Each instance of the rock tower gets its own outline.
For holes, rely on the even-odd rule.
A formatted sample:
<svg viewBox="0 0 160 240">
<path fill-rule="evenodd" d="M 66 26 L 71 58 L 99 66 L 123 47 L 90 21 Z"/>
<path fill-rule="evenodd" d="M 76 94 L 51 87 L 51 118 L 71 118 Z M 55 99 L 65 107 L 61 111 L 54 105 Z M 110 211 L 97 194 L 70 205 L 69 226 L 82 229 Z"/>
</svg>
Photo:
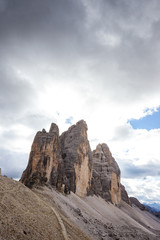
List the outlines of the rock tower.
<svg viewBox="0 0 160 240">
<path fill-rule="evenodd" d="M 26 186 L 31 187 L 38 185 L 49 185 L 56 188 L 60 191 L 67 193 L 73 192 L 82 197 L 95 194 L 99 195 L 107 201 L 111 202 L 119 206 L 121 199 L 120 174 L 120 170 L 107 145 L 105 144 L 99 144 L 93 152 L 91 152 L 90 146 L 87 135 L 87 125 L 85 121 L 81 120 L 71 127 L 60 136 L 58 126 L 53 122 L 48 133 L 44 130 L 38 132 L 35 137 L 32 145 L 27 168 L 23 173 L 20 181 L 24 183 Z"/>
</svg>

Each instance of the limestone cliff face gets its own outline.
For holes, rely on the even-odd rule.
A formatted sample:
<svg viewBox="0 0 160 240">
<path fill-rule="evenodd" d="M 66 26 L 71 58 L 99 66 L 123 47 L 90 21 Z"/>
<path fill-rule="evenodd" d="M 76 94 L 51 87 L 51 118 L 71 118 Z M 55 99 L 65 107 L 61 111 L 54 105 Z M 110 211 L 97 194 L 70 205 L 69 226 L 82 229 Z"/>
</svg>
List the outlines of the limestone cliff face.
<svg viewBox="0 0 160 240">
<path fill-rule="evenodd" d="M 33 142 L 27 168 L 23 173 L 20 181 L 24 183 L 26 186 L 31 187 L 36 184 L 45 184 L 53 186 L 64 193 L 68 193 L 71 191 L 82 197 L 92 194 L 100 195 L 104 199 L 113 203 L 119 206 L 121 199 L 120 176 L 120 170 L 107 145 L 105 144 L 99 144 L 92 154 L 87 135 L 87 125 L 85 121 L 81 120 L 76 124 L 71 127 L 59 137 L 59 130 L 57 125 L 53 123 L 48 133 L 44 130 L 37 133 Z"/>
<path fill-rule="evenodd" d="M 87 125 L 85 121 L 81 120 L 77 124 L 72 126 L 65 132 L 60 136 L 60 139 L 62 155 L 64 167 L 64 171 L 70 190 L 80 196 L 86 196 L 90 188 L 91 180 L 91 171 L 92 159 L 90 147 L 89 142 L 87 136 Z"/>
<path fill-rule="evenodd" d="M 72 126 L 65 132 L 59 137 L 59 130 L 57 125 L 53 123 L 48 133 L 44 130 L 37 133 L 33 142 L 29 159 L 29 163 L 20 180 L 22 182 L 27 186 L 30 187 L 35 184 L 50 184 L 58 189 L 68 194 L 71 190 L 75 193 L 80 196 L 86 196 L 90 188 L 91 180 L 91 171 L 92 157 L 89 142 L 87 136 L 87 124 L 82 120 L 77 123 L 78 124 Z"/>
<path fill-rule="evenodd" d="M 107 145 L 105 144 L 99 144 L 93 152 L 93 162 L 92 183 L 91 192 L 94 194 L 99 195 L 103 198 L 108 201 L 110 201 L 114 204 L 119 205 L 121 201 L 120 177 L 120 170 L 115 160 L 112 156 L 110 151 Z"/>
<path fill-rule="evenodd" d="M 24 171 L 20 180 L 22 182 L 27 186 L 32 187 L 33 184 L 37 184 L 50 183 L 54 185 L 56 184 L 57 180 L 57 172 L 58 164 L 60 157 L 59 131 L 58 126 L 52 122 L 49 132 L 46 132 L 43 128 L 43 130 L 38 132 L 35 137 L 31 148 L 28 165 L 25 171 Z"/>
</svg>

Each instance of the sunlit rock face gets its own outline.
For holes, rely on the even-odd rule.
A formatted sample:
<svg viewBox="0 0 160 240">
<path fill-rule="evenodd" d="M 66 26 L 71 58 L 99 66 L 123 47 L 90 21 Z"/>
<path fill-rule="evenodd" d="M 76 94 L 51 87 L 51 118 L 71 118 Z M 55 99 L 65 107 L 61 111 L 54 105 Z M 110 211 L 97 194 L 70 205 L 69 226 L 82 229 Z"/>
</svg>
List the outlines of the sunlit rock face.
<svg viewBox="0 0 160 240">
<path fill-rule="evenodd" d="M 42 131 L 37 132 L 32 145 L 30 154 L 29 159 L 28 165 L 25 171 L 24 171 L 20 180 L 22 182 L 27 186 L 30 187 L 35 184 L 52 183 L 50 184 L 56 185 L 57 179 L 57 172 L 59 160 L 61 157 L 60 153 L 59 134 L 59 130 L 57 125 L 53 123 L 52 122 L 49 132 L 47 132 L 43 129 Z"/>
<path fill-rule="evenodd" d="M 91 153 L 90 146 L 87 135 L 87 125 L 85 121 L 81 120 L 77 124 L 72 126 L 65 132 L 60 136 L 60 139 L 62 155 L 64 166 L 64 171 L 70 190 L 82 197 L 87 195 L 89 188 L 90 190 L 91 179 L 91 175 L 92 157 Z"/>
<path fill-rule="evenodd" d="M 99 195 L 107 201 L 111 201 L 114 204 L 119 205 L 121 201 L 120 177 L 120 170 L 108 147 L 106 144 L 99 144 L 93 152 L 93 161 L 92 178 L 92 182 L 91 193 L 94 194 Z"/>
</svg>

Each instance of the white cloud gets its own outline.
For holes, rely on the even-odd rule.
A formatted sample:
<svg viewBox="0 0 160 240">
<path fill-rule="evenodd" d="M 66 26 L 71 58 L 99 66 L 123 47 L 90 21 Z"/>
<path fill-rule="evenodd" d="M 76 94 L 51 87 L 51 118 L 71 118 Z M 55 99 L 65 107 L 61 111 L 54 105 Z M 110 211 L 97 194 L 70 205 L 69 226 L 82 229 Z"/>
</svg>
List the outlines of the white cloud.
<svg viewBox="0 0 160 240">
<path fill-rule="evenodd" d="M 126 190 L 129 192 L 129 196 L 136 197 L 142 202 L 146 202 L 144 203 L 151 202 L 159 202 L 160 204 L 159 198 L 160 200 L 160 194 L 159 187 L 160 177 L 145 177 L 147 178 L 139 179 L 134 179 L 134 182 L 133 179 L 122 179 L 122 183 L 126 186 Z"/>
</svg>

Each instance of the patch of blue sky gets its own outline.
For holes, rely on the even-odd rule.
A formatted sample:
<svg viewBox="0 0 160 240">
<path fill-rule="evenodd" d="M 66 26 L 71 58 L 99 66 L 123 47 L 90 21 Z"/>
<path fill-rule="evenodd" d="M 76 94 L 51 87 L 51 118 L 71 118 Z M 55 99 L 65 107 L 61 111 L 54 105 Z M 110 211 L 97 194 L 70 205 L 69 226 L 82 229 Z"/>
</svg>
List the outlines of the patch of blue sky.
<svg viewBox="0 0 160 240">
<path fill-rule="evenodd" d="M 73 117 L 70 117 L 66 119 L 65 122 L 66 124 L 70 124 L 71 126 L 73 119 Z"/>
<path fill-rule="evenodd" d="M 138 120 L 136 119 L 132 119 L 128 121 L 131 125 L 133 128 L 134 129 L 145 129 L 147 130 L 156 129 L 160 128 L 160 106 L 158 109 L 151 114 L 144 117 Z"/>
</svg>

